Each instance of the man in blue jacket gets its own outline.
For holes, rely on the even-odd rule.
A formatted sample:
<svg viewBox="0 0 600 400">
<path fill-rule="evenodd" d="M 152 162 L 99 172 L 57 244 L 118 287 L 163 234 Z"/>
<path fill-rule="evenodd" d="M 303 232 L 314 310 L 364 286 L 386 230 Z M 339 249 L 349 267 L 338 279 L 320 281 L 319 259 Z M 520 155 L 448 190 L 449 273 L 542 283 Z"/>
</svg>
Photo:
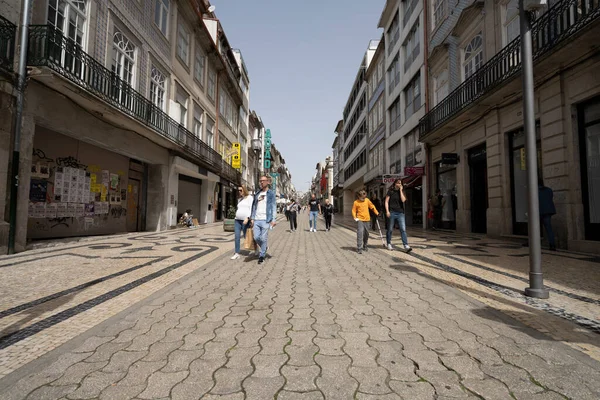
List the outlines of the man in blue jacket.
<svg viewBox="0 0 600 400">
<path fill-rule="evenodd" d="M 260 248 L 258 264 L 263 264 L 268 246 L 268 234 L 270 229 L 276 225 L 276 196 L 274 190 L 269 188 L 270 180 L 267 176 L 262 176 L 259 180 L 260 190 L 255 194 L 252 206 L 251 218 L 254 224 L 253 230 L 254 238 Z"/>
</svg>

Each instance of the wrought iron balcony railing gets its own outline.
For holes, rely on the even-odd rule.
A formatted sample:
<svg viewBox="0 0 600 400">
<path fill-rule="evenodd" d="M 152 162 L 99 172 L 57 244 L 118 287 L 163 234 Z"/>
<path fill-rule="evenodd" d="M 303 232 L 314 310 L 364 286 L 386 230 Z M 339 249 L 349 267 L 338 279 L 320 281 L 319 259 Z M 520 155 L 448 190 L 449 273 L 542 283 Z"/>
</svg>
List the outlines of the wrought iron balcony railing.
<svg viewBox="0 0 600 400">
<path fill-rule="evenodd" d="M 239 183 L 241 179 L 241 174 L 233 168 L 214 150 L 194 134 L 181 125 L 115 74 L 82 50 L 81 46 L 74 41 L 66 37 L 56 28 L 46 25 L 35 25 L 30 27 L 28 57 L 28 65 L 49 67 L 71 81 L 82 87 L 126 114 L 156 131 L 162 136 L 178 144 L 184 148 L 185 152 L 197 158 L 212 171 L 222 175 L 233 182 Z"/>
<path fill-rule="evenodd" d="M 16 26 L 0 15 L 0 68 L 13 73 L 13 68 L 16 34 Z"/>
<path fill-rule="evenodd" d="M 421 141 L 430 133 L 458 114 L 464 109 L 520 72 L 521 68 L 521 46 L 520 37 L 511 42 L 427 113 L 420 121 L 420 137 Z M 536 19 L 532 26 L 533 57 L 534 61 L 551 52 L 555 46 L 566 41 L 573 35 L 589 24 L 600 16 L 600 0 L 561 0 L 549 8 L 550 9 Z"/>
</svg>

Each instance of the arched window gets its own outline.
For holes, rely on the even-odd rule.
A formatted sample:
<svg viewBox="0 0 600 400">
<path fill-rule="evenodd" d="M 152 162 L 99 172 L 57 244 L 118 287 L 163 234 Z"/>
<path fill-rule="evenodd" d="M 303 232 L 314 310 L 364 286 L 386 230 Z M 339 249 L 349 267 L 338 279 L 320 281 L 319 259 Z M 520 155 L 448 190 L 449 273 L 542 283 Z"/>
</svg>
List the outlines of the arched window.
<svg viewBox="0 0 600 400">
<path fill-rule="evenodd" d="M 135 47 L 130 41 L 122 32 L 115 30 L 113 38 L 113 50 L 112 71 L 120 78 L 129 85 L 133 85 L 135 58 Z"/>
<path fill-rule="evenodd" d="M 469 43 L 464 50 L 464 61 L 463 65 L 464 77 L 465 80 L 473 74 L 480 68 L 483 63 L 483 41 L 482 34 L 480 31 Z"/>
<path fill-rule="evenodd" d="M 77 43 L 80 46 L 85 47 L 84 42 L 86 30 L 87 8 L 87 0 L 49 0 L 48 5 L 48 23 L 59 31 L 65 36 Z"/>
</svg>

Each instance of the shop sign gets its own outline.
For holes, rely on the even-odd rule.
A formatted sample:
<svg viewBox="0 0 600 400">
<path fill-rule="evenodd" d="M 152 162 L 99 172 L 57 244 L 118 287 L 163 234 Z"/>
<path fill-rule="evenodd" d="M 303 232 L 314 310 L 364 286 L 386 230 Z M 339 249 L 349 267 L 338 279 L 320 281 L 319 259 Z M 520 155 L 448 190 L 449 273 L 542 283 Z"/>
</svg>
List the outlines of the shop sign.
<svg viewBox="0 0 600 400">
<path fill-rule="evenodd" d="M 396 179 L 400 179 L 403 177 L 399 174 L 387 174 L 389 175 L 384 175 L 376 178 L 374 181 L 378 183 L 389 184 L 393 183 Z"/>
<path fill-rule="evenodd" d="M 264 168 L 266 169 L 270 169 L 271 167 L 271 134 L 270 129 L 267 129 L 265 134 L 264 153 Z"/>
<path fill-rule="evenodd" d="M 442 153 L 442 156 L 441 163 L 445 165 L 454 165 L 458 164 L 459 160 L 458 155 L 457 153 Z"/>
<path fill-rule="evenodd" d="M 232 164 L 231 162 L 232 167 L 236 169 L 240 169 L 241 167 L 241 147 L 239 142 L 233 143 L 232 150 L 233 153 L 232 156 Z"/>
<path fill-rule="evenodd" d="M 408 176 L 415 176 L 424 175 L 424 167 L 422 166 L 418 166 L 416 167 L 405 167 L 404 172 L 405 175 Z"/>
</svg>

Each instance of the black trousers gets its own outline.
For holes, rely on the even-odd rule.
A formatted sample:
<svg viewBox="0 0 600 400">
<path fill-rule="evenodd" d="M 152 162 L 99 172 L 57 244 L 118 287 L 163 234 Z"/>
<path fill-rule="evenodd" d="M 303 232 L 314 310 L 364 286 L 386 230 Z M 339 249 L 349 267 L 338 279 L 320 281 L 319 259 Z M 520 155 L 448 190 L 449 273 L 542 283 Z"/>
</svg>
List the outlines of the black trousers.
<svg viewBox="0 0 600 400">
<path fill-rule="evenodd" d="M 297 213 L 295 212 L 289 212 L 290 230 L 294 230 L 297 229 Z"/>
<path fill-rule="evenodd" d="M 332 216 L 331 214 L 327 214 L 324 216 L 325 220 L 326 229 L 330 229 L 331 228 Z"/>
</svg>

